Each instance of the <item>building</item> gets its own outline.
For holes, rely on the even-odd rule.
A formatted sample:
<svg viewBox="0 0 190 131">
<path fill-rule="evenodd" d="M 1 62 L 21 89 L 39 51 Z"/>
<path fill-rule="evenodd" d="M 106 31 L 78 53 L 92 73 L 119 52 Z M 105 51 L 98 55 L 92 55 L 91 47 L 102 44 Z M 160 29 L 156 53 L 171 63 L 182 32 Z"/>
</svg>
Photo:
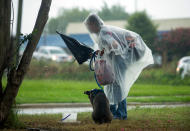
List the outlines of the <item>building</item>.
<svg viewBox="0 0 190 131">
<path fill-rule="evenodd" d="M 170 31 L 170 30 L 183 27 L 184 28 L 190 28 L 190 18 L 175 18 L 171 19 L 161 19 L 153 20 L 153 23 L 156 25 L 158 25 L 158 29 L 157 27 L 158 32 L 163 31 Z M 88 33 L 88 32 L 84 24 L 83 23 L 79 23 L 73 22 L 74 23 L 69 23 L 69 24 L 66 29 L 66 34 L 78 34 L 82 33 L 83 34 Z M 116 26 L 121 28 L 125 28 L 127 24 L 127 21 L 105 21 L 105 24 L 110 25 Z"/>
<path fill-rule="evenodd" d="M 153 20 L 153 23 L 158 26 L 157 30 L 158 36 L 173 29 L 180 28 L 190 28 L 190 18 L 177 18 L 175 19 L 161 19 Z M 85 38 L 86 40 L 88 36 L 89 39 L 91 39 L 89 35 L 88 31 L 83 23 L 70 23 L 66 29 L 66 34 L 71 35 L 80 36 L 82 34 L 87 37 Z M 105 24 L 110 25 L 116 26 L 121 28 L 125 28 L 127 25 L 128 24 L 127 21 L 105 21 Z M 155 64 L 160 65 L 162 64 L 162 57 L 158 54 L 154 54 L 153 56 L 154 58 Z M 95 45 L 93 46 L 96 50 L 97 48 L 97 44 L 92 44 L 95 42 L 91 41 L 94 42 L 89 45 Z M 85 41 L 81 41 L 82 42 L 88 45 L 90 43 L 85 43 Z M 75 38 L 77 39 L 77 37 Z M 80 41 L 79 39 L 78 40 Z"/>
<path fill-rule="evenodd" d="M 75 23 L 73 22 L 74 23 L 69 23 L 69 24 L 66 29 L 66 34 L 76 39 L 82 43 L 92 47 L 94 44 L 94 43 L 89 34 L 88 31 L 85 26 L 82 22 Z M 170 30 L 183 27 L 184 28 L 190 28 L 190 18 L 178 18 L 174 19 L 163 19 L 153 20 L 153 21 L 157 26 L 158 24 L 158 35 L 164 32 L 170 31 Z M 66 46 L 64 42 L 57 33 L 52 35 L 44 35 L 41 37 L 39 42 L 37 48 L 42 45 L 59 46 L 63 48 L 66 48 Z M 105 24 L 116 26 L 121 28 L 125 28 L 127 24 L 127 22 L 125 21 L 105 21 Z"/>
</svg>

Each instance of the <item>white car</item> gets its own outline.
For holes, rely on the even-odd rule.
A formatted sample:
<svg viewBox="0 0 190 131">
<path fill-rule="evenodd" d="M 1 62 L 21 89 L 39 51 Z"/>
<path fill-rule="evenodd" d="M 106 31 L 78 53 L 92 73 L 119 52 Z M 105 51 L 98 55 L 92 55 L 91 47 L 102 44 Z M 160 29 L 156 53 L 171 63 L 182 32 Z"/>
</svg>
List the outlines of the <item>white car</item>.
<svg viewBox="0 0 190 131">
<path fill-rule="evenodd" d="M 190 56 L 187 56 L 182 58 L 179 60 L 176 70 L 178 74 L 179 72 L 181 75 L 181 77 L 183 80 L 186 75 L 190 75 Z"/>
<path fill-rule="evenodd" d="M 40 46 L 38 50 L 39 51 L 37 51 L 33 53 L 33 57 L 37 59 L 38 60 L 44 59 L 45 60 L 50 60 L 58 62 L 71 61 L 72 61 L 72 56 L 69 56 L 61 47 L 53 46 Z"/>
</svg>

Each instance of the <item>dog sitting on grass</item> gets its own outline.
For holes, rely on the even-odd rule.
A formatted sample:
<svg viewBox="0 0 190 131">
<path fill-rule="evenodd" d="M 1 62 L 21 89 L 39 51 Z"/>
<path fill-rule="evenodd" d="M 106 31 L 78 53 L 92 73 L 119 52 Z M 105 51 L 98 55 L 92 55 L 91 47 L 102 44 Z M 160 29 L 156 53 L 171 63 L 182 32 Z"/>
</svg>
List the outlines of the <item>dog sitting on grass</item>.
<svg viewBox="0 0 190 131">
<path fill-rule="evenodd" d="M 96 124 L 109 123 L 111 123 L 112 119 L 112 115 L 110 110 L 108 98 L 107 100 L 105 93 L 104 94 L 103 90 L 98 89 L 94 89 L 90 91 L 85 91 L 84 94 L 87 94 L 89 98 L 93 108 L 92 117 L 92 118 Z"/>
</svg>

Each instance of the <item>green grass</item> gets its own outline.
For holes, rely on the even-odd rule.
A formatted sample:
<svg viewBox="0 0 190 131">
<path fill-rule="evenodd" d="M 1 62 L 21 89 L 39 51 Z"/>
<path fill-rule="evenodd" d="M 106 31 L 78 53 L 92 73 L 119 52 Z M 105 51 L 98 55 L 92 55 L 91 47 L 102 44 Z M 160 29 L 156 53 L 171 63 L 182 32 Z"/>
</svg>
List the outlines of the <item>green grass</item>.
<svg viewBox="0 0 190 131">
<path fill-rule="evenodd" d="M 151 102 L 149 103 L 154 102 L 190 102 L 190 96 L 155 96 L 157 97 L 149 98 L 137 98 L 139 97 L 135 98 L 132 98 L 128 97 L 127 100 L 129 102 Z"/>
<path fill-rule="evenodd" d="M 135 84 L 131 89 L 129 95 L 130 96 L 166 96 L 183 95 L 190 95 L 190 86 L 178 85 L 179 86 L 167 85 L 159 85 L 155 84 L 157 85 L 152 84 L 154 85 L 146 84 Z"/>
<path fill-rule="evenodd" d="M 91 113 L 79 113 L 77 119 L 82 123 L 66 124 L 61 123 L 57 122 L 62 118 L 61 114 L 55 114 L 47 115 L 49 114 L 35 115 L 19 115 L 19 117 L 20 121 L 24 123 L 26 127 L 33 128 L 37 128 L 51 130 L 59 130 L 80 131 L 88 131 L 92 130 L 103 131 L 114 130 L 112 131 L 131 130 L 150 130 L 163 131 L 168 130 L 166 131 L 181 130 L 186 130 L 188 131 L 190 128 L 190 122 L 189 124 L 190 118 L 190 107 L 178 107 L 176 108 L 162 108 L 158 109 L 146 108 L 136 108 L 128 111 L 128 119 L 126 120 L 114 120 L 109 124 L 104 124 L 100 125 L 94 124 L 91 118 Z"/>
<path fill-rule="evenodd" d="M 17 103 L 49 103 L 56 102 L 54 103 L 69 102 L 89 102 L 87 96 L 83 94 L 84 91 L 93 89 L 98 87 L 95 82 L 91 81 L 73 81 L 51 80 L 27 80 L 26 78 L 22 84 L 17 97 L 16 99 Z M 129 97 L 128 100 L 130 102 L 190 102 L 190 86 L 180 85 L 182 86 L 162 85 L 158 85 L 138 84 L 134 84 L 129 93 L 129 96 L 156 96 L 154 97 L 149 98 Z M 5 85 L 5 80 L 4 83 Z"/>
</svg>

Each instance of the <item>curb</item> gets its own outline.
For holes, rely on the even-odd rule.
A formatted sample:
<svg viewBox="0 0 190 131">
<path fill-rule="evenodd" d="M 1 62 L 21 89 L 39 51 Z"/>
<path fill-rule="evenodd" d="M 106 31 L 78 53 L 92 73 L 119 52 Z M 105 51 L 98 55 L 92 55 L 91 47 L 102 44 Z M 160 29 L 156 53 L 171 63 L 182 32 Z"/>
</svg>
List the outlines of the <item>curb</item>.
<svg viewBox="0 0 190 131">
<path fill-rule="evenodd" d="M 63 108 L 63 107 L 66 108 L 82 107 L 91 107 L 91 104 L 89 103 L 36 103 L 34 104 L 17 104 L 16 107 L 21 108 L 60 108 L 58 107 Z M 130 106 L 138 106 L 153 105 L 188 105 L 186 106 L 190 105 L 190 102 L 159 102 L 149 103 L 133 102 L 128 102 L 127 105 Z"/>
</svg>

